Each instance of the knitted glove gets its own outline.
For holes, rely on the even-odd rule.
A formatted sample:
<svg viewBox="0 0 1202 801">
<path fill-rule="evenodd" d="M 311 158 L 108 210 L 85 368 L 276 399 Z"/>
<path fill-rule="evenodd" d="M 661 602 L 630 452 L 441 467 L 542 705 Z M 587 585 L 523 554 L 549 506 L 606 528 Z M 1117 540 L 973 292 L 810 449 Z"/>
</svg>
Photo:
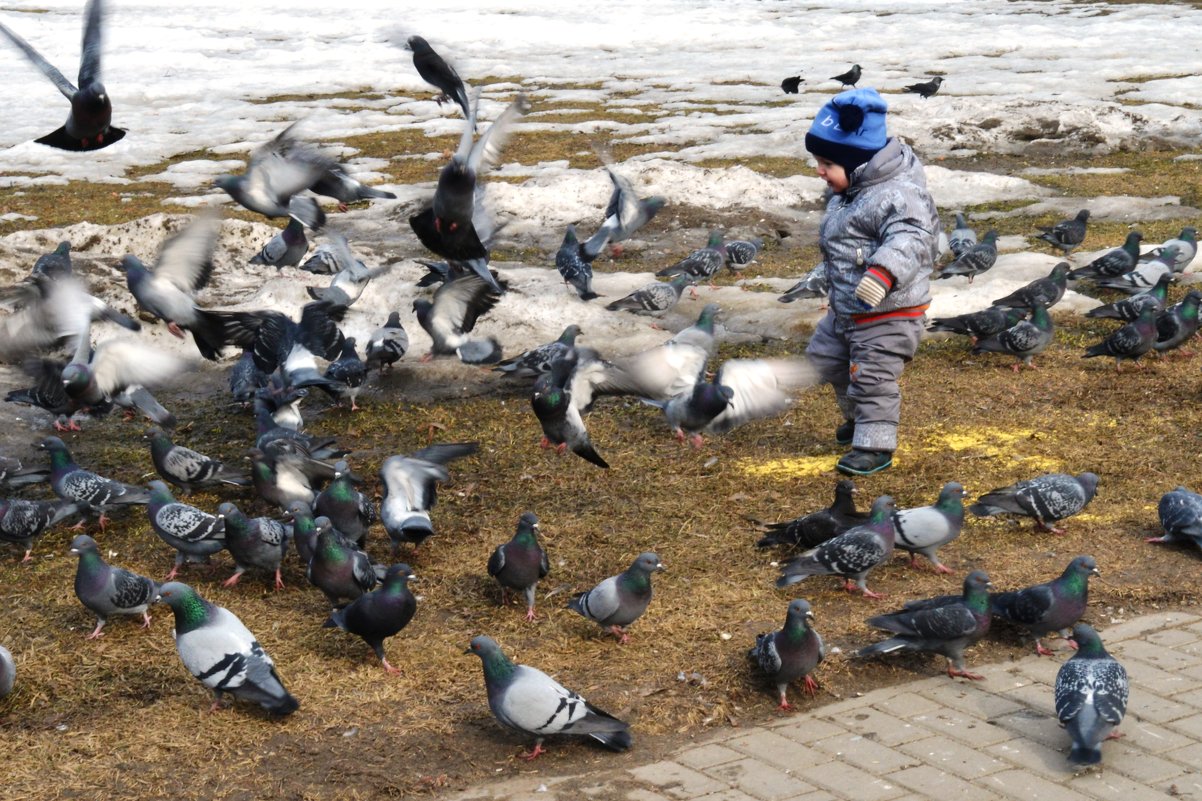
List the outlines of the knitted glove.
<svg viewBox="0 0 1202 801">
<path fill-rule="evenodd" d="M 855 295 L 870 310 L 876 307 L 882 303 L 893 284 L 893 278 L 887 271 L 880 267 L 870 266 L 866 271 L 856 288 Z"/>
</svg>

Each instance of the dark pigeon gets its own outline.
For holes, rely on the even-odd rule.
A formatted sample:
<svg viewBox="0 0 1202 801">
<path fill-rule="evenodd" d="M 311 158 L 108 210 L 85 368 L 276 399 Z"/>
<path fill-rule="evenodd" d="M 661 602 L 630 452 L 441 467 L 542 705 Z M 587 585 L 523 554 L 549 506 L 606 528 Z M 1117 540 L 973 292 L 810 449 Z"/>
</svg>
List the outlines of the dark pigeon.
<svg viewBox="0 0 1202 801">
<path fill-rule="evenodd" d="M 333 480 L 317 495 L 314 506 L 315 514 L 329 518 L 333 526 L 358 547 L 363 548 L 371 525 L 380 518 L 374 504 L 370 498 L 356 488 L 348 465 L 344 460 L 335 463 Z"/>
<path fill-rule="evenodd" d="M 422 79 L 439 90 L 441 94 L 435 100 L 440 104 L 451 100 L 460 106 L 466 118 L 471 118 L 467 92 L 463 81 L 456 72 L 428 43 L 422 36 L 412 35 L 407 39 L 406 48 L 412 52 L 414 65 Z"/>
<path fill-rule="evenodd" d="M 1116 730 L 1125 715 L 1129 694 L 1128 676 L 1123 666 L 1106 651 L 1096 631 L 1086 624 L 1077 624 L 1072 630 L 1072 640 L 1077 646 L 1077 652 L 1061 666 L 1056 677 L 1054 695 L 1057 718 L 1070 734 L 1073 743 L 1067 760 L 1078 765 L 1093 765 L 1101 762 L 1101 742 L 1119 737 Z"/>
<path fill-rule="evenodd" d="M 147 608 L 156 601 L 159 586 L 152 580 L 122 568 L 108 565 L 101 556 L 95 540 L 86 534 L 80 534 L 72 540 L 70 552 L 79 556 L 74 584 L 75 594 L 82 604 L 97 616 L 97 626 L 85 639 L 93 639 L 103 636 L 103 629 L 109 616 L 118 614 L 127 615 L 142 615 L 144 628 L 149 628 L 152 621 Z"/>
<path fill-rule="evenodd" d="M 582 244 L 578 240 L 574 224 L 569 224 L 566 229 L 563 241 L 556 254 L 556 268 L 565 282 L 573 287 L 581 300 L 587 301 L 600 297 L 592 288 L 593 273 L 592 263 L 604 248 L 608 241 L 607 237 L 597 241 L 595 236 Z"/>
<path fill-rule="evenodd" d="M 756 643 L 750 650 L 748 654 L 775 685 L 779 699 L 778 710 L 788 710 L 793 708 L 787 699 L 787 688 L 790 683 L 801 678 L 805 692 L 811 696 L 816 695 L 818 685 L 810 675 L 825 656 L 825 648 L 821 636 L 810 626 L 814 616 L 808 601 L 797 598 L 789 603 L 785 624 L 780 630 L 757 636 Z"/>
<path fill-rule="evenodd" d="M 964 659 L 964 650 L 988 633 L 991 624 L 989 590 L 992 586 L 987 575 L 981 571 L 973 571 L 965 579 L 962 597 L 944 605 L 925 607 L 920 605 L 868 619 L 869 625 L 891 632 L 896 636 L 856 651 L 857 658 L 902 651 L 912 651 L 941 654 L 948 660 L 947 670 L 948 676 L 980 680 L 985 677 L 967 671 Z"/>
<path fill-rule="evenodd" d="M 984 310 L 946 318 L 934 318 L 927 327 L 927 331 L 956 333 L 969 336 L 974 344 L 977 340 L 993 336 L 1014 326 L 1025 317 L 1025 310 L 1001 306 L 992 306 Z"/>
<path fill-rule="evenodd" d="M 1150 308 L 1158 315 L 1163 309 L 1167 300 L 1168 286 L 1173 280 L 1173 273 L 1167 272 L 1161 276 L 1156 285 L 1147 291 L 1139 293 L 1112 303 L 1093 308 L 1086 312 L 1086 318 L 1099 318 L 1116 319 L 1128 322 L 1138 319 L 1143 309 Z"/>
<path fill-rule="evenodd" d="M 357 354 L 355 337 L 347 337 L 344 341 L 341 355 L 328 366 L 323 376 L 338 386 L 333 392 L 340 400 L 349 398 L 351 411 L 358 411 L 357 398 L 367 378 L 367 365 Z"/>
<path fill-rule="evenodd" d="M 1124 360 L 1134 361 L 1138 365 L 1141 358 L 1151 351 L 1157 338 L 1156 311 L 1150 307 L 1143 309 L 1137 319 L 1124 325 L 1101 342 L 1087 348 L 1081 358 L 1090 358 L 1100 356 L 1109 356 L 1115 359 L 1116 371 L 1121 371 L 1121 365 Z"/>
<path fill-rule="evenodd" d="M 337 607 L 342 599 L 355 600 L 378 584 L 378 576 L 368 555 L 347 542 L 340 532 L 333 528 L 328 518 L 318 517 L 315 522 L 317 532 L 316 545 L 308 566 L 307 579 L 324 594 L 332 606 Z"/>
<path fill-rule="evenodd" d="M 357 598 L 342 608 L 333 610 L 323 626 L 330 628 L 336 627 L 360 637 L 372 648 L 387 672 L 398 675 L 401 671 L 390 664 L 384 654 L 383 640 L 397 634 L 409 623 L 416 611 L 417 600 L 408 586 L 408 581 L 416 579 L 409 565 L 402 563 L 389 567 L 379 588 Z"/>
<path fill-rule="evenodd" d="M 81 513 L 81 505 L 72 502 L 11 499 L 0 499 L 0 542 L 19 544 L 24 550 L 23 563 L 32 561 L 32 544 L 49 528 L 70 517 Z"/>
<path fill-rule="evenodd" d="M 1139 244 L 1142 239 L 1142 234 L 1136 230 L 1128 233 L 1125 242 L 1121 247 L 1109 250 L 1083 267 L 1071 271 L 1068 276 L 1070 280 L 1111 278 L 1127 273 L 1134 269 L 1138 261 L 1140 253 Z"/>
<path fill-rule="evenodd" d="M 787 94 L 798 94 L 800 84 L 804 79 L 800 76 L 793 76 L 783 79 L 780 85 L 783 92 Z"/>
<path fill-rule="evenodd" d="M 1051 227 L 1041 227 L 1042 233 L 1036 237 L 1063 251 L 1065 257 L 1082 244 L 1087 232 L 1087 222 L 1090 216 L 1089 209 L 1081 209 L 1073 219 L 1061 221 Z"/>
<path fill-rule="evenodd" d="M 299 703 L 284 687 L 270 657 L 243 623 L 229 610 L 206 601 L 189 585 L 170 581 L 159 589 L 159 599 L 170 606 L 175 616 L 174 632 L 177 651 L 186 669 L 214 693 L 213 711 L 221 707 L 223 696 L 228 693 L 238 699 L 256 703 L 272 715 L 285 716 L 299 709 Z"/>
<path fill-rule="evenodd" d="M 942 268 L 937 278 L 942 279 L 957 276 L 964 276 L 968 278 L 970 284 L 976 276 L 992 268 L 996 262 L 998 256 L 996 241 L 998 235 L 995 230 L 989 230 L 980 242 L 970 247 L 954 261 Z"/>
<path fill-rule="evenodd" d="M 304 225 L 299 219 L 289 218 L 288 223 L 282 231 L 274 236 L 248 261 L 252 264 L 260 264 L 280 268 L 288 266 L 298 266 L 304 258 L 309 247 Z"/>
<path fill-rule="evenodd" d="M 948 245 L 954 259 L 958 259 L 979 242 L 974 230 L 968 225 L 962 212 L 956 212 L 954 228 L 948 237 Z"/>
<path fill-rule="evenodd" d="M 1196 335 L 1199 329 L 1199 306 L 1202 301 L 1202 294 L 1192 288 L 1180 302 L 1159 313 L 1156 318 L 1157 338 L 1152 348 L 1160 354 L 1180 347 Z M 1193 355 L 1183 350 L 1182 355 Z"/>
<path fill-rule="evenodd" d="M 299 559 L 303 565 L 308 566 L 316 550 L 318 533 L 314 514 L 310 506 L 302 501 L 295 501 L 287 508 L 287 517 L 292 528 L 292 537 Z"/>
<path fill-rule="evenodd" d="M 920 552 L 931 562 L 936 572 L 949 574 L 954 572 L 939 561 L 937 554 L 938 549 L 960 536 L 964 518 L 963 499 L 966 493 L 962 485 L 956 482 L 947 482 L 943 487 L 934 505 L 899 510 L 894 513 L 893 520 L 896 536 L 894 546 L 911 554 L 911 567 L 918 567 L 917 556 Z"/>
<path fill-rule="evenodd" d="M 1163 536 L 1146 538 L 1145 542 L 1162 544 L 1166 543 L 1189 542 L 1202 549 L 1202 496 L 1189 490 L 1182 485 L 1163 495 L 1158 502 L 1158 514 L 1160 524 L 1164 532 Z"/>
<path fill-rule="evenodd" d="M 542 345 L 499 363 L 491 369 L 510 377 L 529 379 L 535 379 L 550 372 L 551 365 L 557 358 L 561 358 L 574 348 L 576 339 L 582 331 L 578 325 L 573 324 L 566 327 L 555 341 Z"/>
<path fill-rule="evenodd" d="M 222 484 L 237 486 L 250 486 L 250 480 L 244 473 L 226 467 L 222 462 L 188 448 L 173 443 L 170 436 L 156 426 L 146 431 L 145 437 L 150 443 L 151 456 L 156 472 L 167 481 L 187 492 Z"/>
<path fill-rule="evenodd" d="M 1021 319 L 1011 327 L 994 335 L 977 340 L 972 349 L 973 354 L 988 352 L 1006 353 L 1015 356 L 1017 360 L 1012 366 L 1013 371 L 1018 372 L 1022 364 L 1034 368 L 1033 358 L 1044 350 L 1052 341 L 1054 334 L 1054 324 L 1051 317 L 1045 308 L 1037 307 L 1031 311 L 1030 319 Z"/>
<path fill-rule="evenodd" d="M 409 346 L 409 338 L 400 321 L 399 312 L 393 311 L 383 325 L 371 334 L 365 349 L 365 361 L 368 370 L 389 368 L 403 357 Z"/>
<path fill-rule="evenodd" d="M 853 527 L 867 521 L 868 515 L 855 509 L 854 494 L 858 491 L 851 479 L 842 479 L 836 482 L 834 500 L 829 507 L 802 516 L 786 522 L 768 524 L 768 533 L 755 544 L 760 548 L 781 545 L 808 550 L 817 546 Z"/>
<path fill-rule="evenodd" d="M 726 252 L 722 232 L 716 230 L 711 232 L 706 247 L 692 252 L 683 259 L 657 272 L 656 276 L 665 277 L 687 274 L 696 282 L 712 280 L 726 262 Z"/>
<path fill-rule="evenodd" d="M 300 195 L 336 164 L 332 159 L 297 137 L 294 123 L 268 143 L 257 148 L 251 153 L 245 174 L 237 176 L 226 175 L 218 177 L 214 182 L 215 186 L 227 192 L 232 199 L 250 211 L 264 214 L 267 218 L 292 217 L 311 229 L 317 230 L 325 223 L 325 215 L 315 198 Z"/>
<path fill-rule="evenodd" d="M 860 65 L 855 64 L 847 71 L 836 76 L 832 76 L 831 80 L 835 80 L 840 82 L 841 86 L 850 86 L 855 87 L 861 77 L 862 71 Z"/>
<path fill-rule="evenodd" d="M 0 491 L 6 492 L 20 487 L 49 481 L 50 470 L 46 467 L 25 466 L 20 459 L 0 456 Z"/>
<path fill-rule="evenodd" d="M 31 270 L 31 276 L 43 276 L 52 280 L 59 280 L 73 275 L 73 264 L 70 256 L 71 242 L 64 240 L 54 250 L 39 257 Z"/>
<path fill-rule="evenodd" d="M 1052 632 L 1060 632 L 1066 637 L 1070 627 L 1079 620 L 1086 610 L 1088 602 L 1088 580 L 1091 575 L 1100 575 L 1094 558 L 1090 556 L 1078 556 L 1072 560 L 1059 577 L 1050 582 L 1015 591 L 996 593 L 991 596 L 991 607 L 994 615 L 1012 624 L 1025 629 L 1035 639 L 1037 654 L 1053 655 L 1042 643 L 1041 638 Z"/>
<path fill-rule="evenodd" d="M 527 608 L 526 621 L 535 621 L 535 591 L 539 580 L 547 576 L 550 568 L 547 553 L 538 541 L 539 519 L 533 512 L 521 514 L 514 537 L 508 542 L 498 546 L 490 557 L 487 566 L 488 573 L 496 579 L 502 588 L 501 605 L 507 603 L 508 590 L 520 590 L 524 594 Z"/>
<path fill-rule="evenodd" d="M 83 469 L 73 461 L 71 453 L 59 437 L 47 437 L 37 447 L 49 452 L 51 465 L 51 483 L 56 495 L 66 501 L 76 504 L 89 515 L 98 515 L 102 530 L 107 524 L 106 510 L 113 507 L 148 504 L 149 495 L 144 489 L 107 478 Z"/>
<path fill-rule="evenodd" d="M 1059 262 L 1048 276 L 1033 281 L 1009 294 L 992 302 L 993 307 L 1002 307 L 1033 310 L 1037 305 L 1049 309 L 1062 299 L 1066 289 L 1067 277 L 1070 266 L 1068 262 Z"/>
<path fill-rule="evenodd" d="M 624 310 L 643 315 L 660 315 L 672 309 L 679 301 L 685 288 L 691 286 L 695 280 L 692 276 L 683 273 L 674 276 L 667 282 L 653 282 L 646 284 L 626 296 L 608 304 L 605 309 L 612 311 Z"/>
<path fill-rule="evenodd" d="M 665 566 L 654 552 L 644 552 L 637 557 L 627 570 L 620 574 L 605 579 L 589 591 L 574 595 L 568 604 L 569 608 L 613 633 L 621 644 L 626 644 L 630 637 L 624 629 L 643 616 L 653 596 L 651 577 L 653 573 L 664 570 Z"/>
<path fill-rule="evenodd" d="M 891 517 L 896 508 L 892 497 L 882 495 L 874 501 L 869 519 L 866 523 L 853 527 L 782 566 L 782 574 L 776 583 L 779 588 L 787 587 L 814 575 L 838 575 L 845 578 L 845 587 L 849 592 L 857 588 L 865 597 L 878 598 L 882 596 L 869 590 L 866 585 L 867 576 L 875 567 L 888 561 L 894 549 L 894 530 Z"/>
<path fill-rule="evenodd" d="M 397 454 L 383 461 L 379 473 L 384 490 L 380 507 L 380 517 L 391 541 L 394 556 L 402 543 L 412 543 L 417 547 L 435 533 L 429 513 L 437 501 L 436 489 L 438 483 L 448 481 L 450 476 L 447 466 L 451 461 L 474 454 L 478 448 L 478 442 L 433 444 L 407 456 Z"/>
<path fill-rule="evenodd" d="M 147 510 L 152 529 L 159 537 L 176 551 L 173 568 L 166 577 L 166 582 L 174 579 L 185 562 L 207 562 L 210 556 L 225 548 L 225 523 L 222 517 L 209 514 L 197 508 L 177 502 L 163 481 L 150 481 L 150 499 Z"/>
<path fill-rule="evenodd" d="M 1095 473 L 1084 472 L 1076 476 L 1062 473 L 1049 473 L 993 490 L 981 496 L 969 509 L 976 516 L 992 516 L 1002 514 L 1014 514 L 1033 518 L 1038 528 L 1060 534 L 1064 533 L 1063 529 L 1055 528 L 1052 524 L 1080 512 L 1095 496 L 1099 479 Z"/>
<path fill-rule="evenodd" d="M 531 405 L 543 431 L 542 448 L 554 447 L 560 455 L 569 448 L 577 455 L 600 468 L 609 468 L 608 463 L 597 453 L 590 440 L 578 407 L 574 404 L 569 384 L 579 359 L 573 350 L 553 362 L 550 372 L 540 377 L 534 385 L 531 396 Z"/>
<path fill-rule="evenodd" d="M 943 81 L 943 77 L 937 76 L 928 81 L 915 83 L 905 87 L 905 92 L 919 94 L 924 100 L 936 94 L 939 90 Z"/>
<path fill-rule="evenodd" d="M 246 570 L 252 567 L 274 572 L 274 586 L 277 591 L 284 588 L 281 572 L 281 563 L 288 550 L 288 543 L 291 533 L 287 527 L 278 521 L 266 517 L 248 518 L 236 505 L 227 502 L 218 506 L 218 514 L 224 518 L 225 528 L 225 546 L 234 558 L 236 570 L 222 585 L 226 587 L 234 586 Z"/>
<path fill-rule="evenodd" d="M 255 364 L 254 354 L 252 348 L 244 348 L 242 355 L 230 368 L 229 377 L 229 384 L 230 390 L 236 402 L 247 406 L 253 402 L 257 390 L 267 385 L 268 377 Z"/>
<path fill-rule="evenodd" d="M 1099 289 L 1116 291 L 1131 295 L 1147 292 L 1157 285 L 1167 275 L 1170 281 L 1177 281 L 1177 275 L 1172 268 L 1174 251 L 1171 247 L 1165 251 L 1163 255 L 1155 259 L 1138 263 L 1131 271 L 1112 277 L 1101 277 L 1092 279 L 1095 285 Z"/>
<path fill-rule="evenodd" d="M 341 211 L 346 211 L 349 204 L 372 199 L 396 199 L 395 193 L 366 185 L 351 176 L 340 165 L 329 169 L 308 189 L 316 194 L 337 200 Z"/>
<path fill-rule="evenodd" d="M 495 641 L 485 635 L 472 638 L 469 650 L 481 657 L 490 708 L 498 722 L 507 727 L 536 738 L 534 748 L 521 757 L 530 761 L 546 751 L 541 745 L 548 735 L 564 734 L 586 736 L 611 751 L 627 751 L 632 743 L 628 725 L 588 703 L 583 697 L 561 685 L 545 673 L 533 667 L 515 664 L 506 657 Z"/>
</svg>

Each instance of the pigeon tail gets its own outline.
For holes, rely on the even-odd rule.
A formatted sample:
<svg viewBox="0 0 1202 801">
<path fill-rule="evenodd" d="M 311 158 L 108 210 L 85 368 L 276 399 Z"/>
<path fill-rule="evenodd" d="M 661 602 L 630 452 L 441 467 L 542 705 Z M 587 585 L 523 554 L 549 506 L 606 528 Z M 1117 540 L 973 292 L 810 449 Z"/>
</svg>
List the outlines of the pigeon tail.
<svg viewBox="0 0 1202 801">
<path fill-rule="evenodd" d="M 1100 763 L 1102 759 L 1101 750 L 1099 746 L 1074 743 L 1068 756 L 1068 761 L 1074 764 L 1085 765 L 1092 765 Z"/>
<path fill-rule="evenodd" d="M 502 350 L 500 344 L 495 338 L 470 340 L 455 350 L 459 357 L 465 364 L 494 364 L 500 361 L 502 357 Z"/>
<path fill-rule="evenodd" d="M 316 233 L 323 226 L 326 220 L 326 215 L 316 200 L 310 197 L 293 196 L 288 205 L 289 216 Z"/>
</svg>

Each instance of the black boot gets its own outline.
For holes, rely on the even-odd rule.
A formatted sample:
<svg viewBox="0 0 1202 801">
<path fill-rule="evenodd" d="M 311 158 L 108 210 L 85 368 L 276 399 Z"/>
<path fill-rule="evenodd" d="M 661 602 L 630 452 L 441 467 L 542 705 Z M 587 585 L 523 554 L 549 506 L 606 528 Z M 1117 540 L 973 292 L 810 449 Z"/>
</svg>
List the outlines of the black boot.
<svg viewBox="0 0 1202 801">
<path fill-rule="evenodd" d="M 853 448 L 838 461 L 836 468 L 839 472 L 849 475 L 866 476 L 885 470 L 892 466 L 892 452 L 862 450 Z"/>
<path fill-rule="evenodd" d="M 837 427 L 835 431 L 835 442 L 839 445 L 849 445 L 853 440 L 855 425 L 855 420 L 845 420 L 844 423 Z"/>
</svg>

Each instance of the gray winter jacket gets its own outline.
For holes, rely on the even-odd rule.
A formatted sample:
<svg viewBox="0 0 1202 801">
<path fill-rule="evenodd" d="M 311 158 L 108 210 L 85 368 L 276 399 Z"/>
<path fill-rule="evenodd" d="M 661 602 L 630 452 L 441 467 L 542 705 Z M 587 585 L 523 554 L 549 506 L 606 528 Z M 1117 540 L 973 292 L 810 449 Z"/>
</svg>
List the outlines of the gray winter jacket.
<svg viewBox="0 0 1202 801">
<path fill-rule="evenodd" d="M 930 302 L 928 277 L 937 255 L 939 223 L 936 207 L 927 189 L 922 165 L 910 147 L 895 138 L 890 138 L 884 148 L 852 174 L 851 186 L 842 194 L 831 194 L 820 229 L 820 245 L 830 289 L 830 306 L 837 316 L 846 319 L 869 311 L 853 293 L 869 265 L 882 267 L 894 277 L 894 284 L 882 303 L 869 313 L 875 315 L 893 310 L 921 306 Z"/>
</svg>

